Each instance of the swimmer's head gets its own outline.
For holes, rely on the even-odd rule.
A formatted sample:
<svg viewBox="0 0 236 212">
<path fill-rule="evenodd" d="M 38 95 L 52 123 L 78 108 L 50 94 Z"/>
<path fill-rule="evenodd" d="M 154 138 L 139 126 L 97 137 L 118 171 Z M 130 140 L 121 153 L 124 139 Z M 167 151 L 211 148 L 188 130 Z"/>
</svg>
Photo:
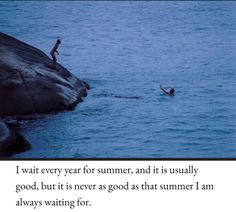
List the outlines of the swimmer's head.
<svg viewBox="0 0 236 212">
<path fill-rule="evenodd" d="M 61 40 L 59 39 L 57 39 L 57 44 L 61 44 Z"/>
<path fill-rule="evenodd" d="M 169 92 L 170 94 L 174 94 L 175 90 L 174 88 L 171 88 Z"/>
</svg>

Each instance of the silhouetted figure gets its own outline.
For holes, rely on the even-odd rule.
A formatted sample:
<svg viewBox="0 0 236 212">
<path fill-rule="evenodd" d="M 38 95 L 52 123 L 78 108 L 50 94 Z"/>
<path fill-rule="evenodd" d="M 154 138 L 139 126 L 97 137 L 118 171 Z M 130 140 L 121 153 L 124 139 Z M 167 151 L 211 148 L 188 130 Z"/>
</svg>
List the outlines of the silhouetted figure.
<svg viewBox="0 0 236 212">
<path fill-rule="evenodd" d="M 52 61 L 53 59 L 52 64 L 52 68 L 55 69 L 56 69 L 56 63 L 57 59 L 55 54 L 56 52 L 58 56 L 59 54 L 59 52 L 57 50 L 60 44 L 61 44 L 61 40 L 59 39 L 58 38 L 56 43 L 50 52 L 50 53 L 52 57 Z"/>
<path fill-rule="evenodd" d="M 160 84 L 160 89 L 166 94 L 170 96 L 173 96 L 175 91 L 175 90 L 176 89 L 172 88 L 168 91 L 166 91 Z"/>
</svg>

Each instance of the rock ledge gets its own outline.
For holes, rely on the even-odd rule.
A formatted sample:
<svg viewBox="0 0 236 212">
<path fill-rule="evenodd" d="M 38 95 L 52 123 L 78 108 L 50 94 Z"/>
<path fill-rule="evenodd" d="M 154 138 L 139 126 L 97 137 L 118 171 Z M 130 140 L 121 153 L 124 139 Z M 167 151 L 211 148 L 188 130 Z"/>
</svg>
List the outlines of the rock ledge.
<svg viewBox="0 0 236 212">
<path fill-rule="evenodd" d="M 24 115 L 46 113 L 52 111 L 67 110 L 71 110 L 82 100 L 81 98 L 86 96 L 89 85 L 78 78 L 61 65 L 57 63 L 57 70 L 52 69 L 50 68 L 51 60 L 47 55 L 40 50 L 3 33 L 0 33 L 0 112 L 0 116 Z"/>
</svg>

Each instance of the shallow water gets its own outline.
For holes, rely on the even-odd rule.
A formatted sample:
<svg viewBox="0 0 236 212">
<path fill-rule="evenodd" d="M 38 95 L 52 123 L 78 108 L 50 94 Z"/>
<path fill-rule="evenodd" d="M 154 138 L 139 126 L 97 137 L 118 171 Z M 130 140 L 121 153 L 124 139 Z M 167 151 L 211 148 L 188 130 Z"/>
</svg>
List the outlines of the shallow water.
<svg viewBox="0 0 236 212">
<path fill-rule="evenodd" d="M 235 88 L 236 76 L 235 72 L 236 62 L 236 2 L 134 2 L 0 2 L 0 15 L 1 31 L 7 33 L 41 49 L 48 54 L 55 41 L 59 37 L 63 40 L 60 49 L 59 62 L 82 79 L 88 82 L 92 88 L 84 101 L 74 111 L 48 114 L 29 118 L 22 121 L 21 129 L 26 138 L 31 142 L 33 147 L 31 151 L 13 156 L 19 158 L 24 157 L 70 157 L 74 158 L 83 157 L 212 157 L 236 157 L 236 95 Z M 159 89 L 160 83 L 165 87 L 173 86 L 177 94 L 173 97 L 165 96 Z"/>
</svg>

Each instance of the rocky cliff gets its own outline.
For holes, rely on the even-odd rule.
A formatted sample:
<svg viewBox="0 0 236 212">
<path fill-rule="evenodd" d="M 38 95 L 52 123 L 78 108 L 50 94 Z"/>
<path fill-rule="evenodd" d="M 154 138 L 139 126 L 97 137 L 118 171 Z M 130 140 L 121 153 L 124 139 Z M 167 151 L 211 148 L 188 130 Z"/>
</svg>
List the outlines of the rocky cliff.
<svg viewBox="0 0 236 212">
<path fill-rule="evenodd" d="M 44 113 L 59 110 L 72 110 L 81 100 L 81 98 L 87 95 L 88 85 L 72 74 L 65 68 L 61 65 L 57 64 L 57 70 L 50 68 L 52 62 L 48 56 L 40 50 L 3 33 L 0 33 L 0 116 L 22 115 Z"/>
</svg>

